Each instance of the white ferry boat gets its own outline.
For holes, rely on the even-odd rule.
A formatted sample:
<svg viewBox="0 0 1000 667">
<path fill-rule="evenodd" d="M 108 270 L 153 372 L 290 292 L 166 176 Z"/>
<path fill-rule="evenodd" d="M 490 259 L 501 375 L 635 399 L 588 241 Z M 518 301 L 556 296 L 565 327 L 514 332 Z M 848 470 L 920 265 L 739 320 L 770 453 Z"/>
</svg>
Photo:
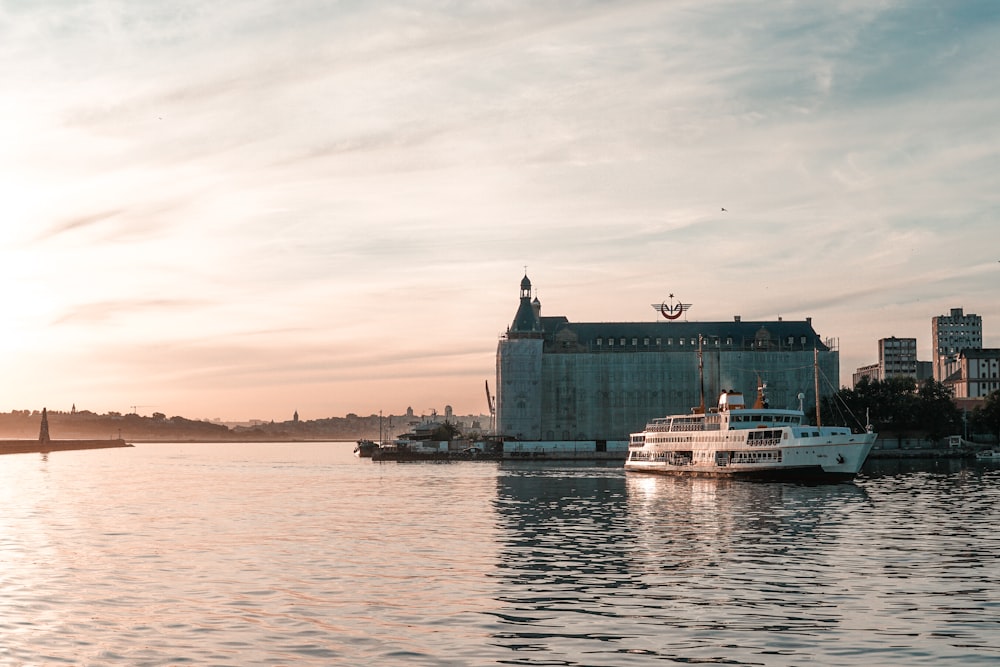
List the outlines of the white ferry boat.
<svg viewBox="0 0 1000 667">
<path fill-rule="evenodd" d="M 870 427 L 864 433 L 852 433 L 849 428 L 812 426 L 805 423 L 803 410 L 768 408 L 761 385 L 754 407 L 746 408 L 741 392 L 726 391 L 721 394 L 718 406 L 706 412 L 699 407 L 690 414 L 653 419 L 642 432 L 631 434 L 625 469 L 631 471 L 699 476 L 804 481 L 851 479 L 857 474 L 872 448 L 877 437 Z"/>
</svg>

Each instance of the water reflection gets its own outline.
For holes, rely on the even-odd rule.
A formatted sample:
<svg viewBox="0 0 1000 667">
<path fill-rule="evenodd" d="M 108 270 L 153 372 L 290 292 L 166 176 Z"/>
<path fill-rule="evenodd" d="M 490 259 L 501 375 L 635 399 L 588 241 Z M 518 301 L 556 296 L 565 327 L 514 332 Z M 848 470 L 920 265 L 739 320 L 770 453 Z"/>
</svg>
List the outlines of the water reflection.
<svg viewBox="0 0 1000 667">
<path fill-rule="evenodd" d="M 353 458 L 351 442 L 341 452 L 317 445 L 157 445 L 121 450 L 10 456 L 0 465 L 0 638 L 0 664 L 432 665 L 647 665 L 682 662 L 770 665 L 994 664 L 1000 652 L 1000 532 L 1000 466 L 915 465 L 861 475 L 855 485 L 803 486 L 626 475 L 620 466 L 486 463 L 376 465 Z"/>
<path fill-rule="evenodd" d="M 953 458 L 943 459 L 916 459 L 871 459 L 865 463 L 861 472 L 862 479 L 906 475 L 918 473 L 955 474 L 961 474 L 970 469 L 969 462 L 962 459 Z"/>
<path fill-rule="evenodd" d="M 498 645 L 516 652 L 512 664 L 578 664 L 579 657 L 594 651 L 614 650 L 624 638 L 617 620 L 622 612 L 616 603 L 622 593 L 638 585 L 636 573 L 632 572 L 624 474 L 619 467 L 604 469 L 580 466 L 505 465 L 497 479 L 496 513 L 501 530 L 496 578 L 500 581 L 496 615 L 502 629 L 493 635 Z"/>
<path fill-rule="evenodd" d="M 836 587 L 835 576 L 827 572 L 833 544 L 842 540 L 841 519 L 855 505 L 867 505 L 865 490 L 852 485 L 815 487 L 634 475 L 597 469 L 526 469 L 512 470 L 498 480 L 497 513 L 504 530 L 498 576 L 503 582 L 498 611 L 504 631 L 494 635 L 498 643 L 516 653 L 515 664 L 605 664 L 628 658 L 630 664 L 659 663 L 663 660 L 753 664 L 768 655 L 808 656 L 821 635 L 830 636 L 842 619 L 824 592 Z"/>
</svg>

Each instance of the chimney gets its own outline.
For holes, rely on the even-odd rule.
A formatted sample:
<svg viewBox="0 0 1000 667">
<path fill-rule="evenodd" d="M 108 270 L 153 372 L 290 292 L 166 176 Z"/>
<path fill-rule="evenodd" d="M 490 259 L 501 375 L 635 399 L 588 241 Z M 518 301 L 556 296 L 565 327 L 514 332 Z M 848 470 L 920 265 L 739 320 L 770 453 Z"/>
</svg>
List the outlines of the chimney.
<svg viewBox="0 0 1000 667">
<path fill-rule="evenodd" d="M 734 318 L 734 320 L 736 323 L 740 323 L 741 321 L 741 316 L 739 315 L 735 315 Z"/>
</svg>

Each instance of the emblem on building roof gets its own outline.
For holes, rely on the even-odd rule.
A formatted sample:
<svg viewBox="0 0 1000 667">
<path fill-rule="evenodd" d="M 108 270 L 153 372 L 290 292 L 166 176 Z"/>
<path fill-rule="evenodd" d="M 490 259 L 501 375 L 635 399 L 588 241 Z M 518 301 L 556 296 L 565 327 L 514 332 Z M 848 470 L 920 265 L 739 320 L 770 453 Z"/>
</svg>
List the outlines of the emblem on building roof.
<svg viewBox="0 0 1000 667">
<path fill-rule="evenodd" d="M 669 301 L 664 301 L 660 303 L 651 304 L 652 307 L 659 312 L 662 316 L 668 320 L 676 320 L 685 312 L 690 308 L 692 304 L 688 303 L 675 302 L 674 294 L 669 294 Z"/>
</svg>

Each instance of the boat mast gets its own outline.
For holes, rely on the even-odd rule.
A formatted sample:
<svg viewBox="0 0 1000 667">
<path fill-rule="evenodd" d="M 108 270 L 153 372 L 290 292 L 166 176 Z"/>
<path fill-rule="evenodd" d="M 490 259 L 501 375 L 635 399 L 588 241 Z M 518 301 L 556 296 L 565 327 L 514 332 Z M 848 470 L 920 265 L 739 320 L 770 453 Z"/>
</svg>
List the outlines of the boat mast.
<svg viewBox="0 0 1000 667">
<path fill-rule="evenodd" d="M 703 361 L 703 350 L 702 346 L 703 338 L 702 334 L 699 334 L 698 339 L 698 363 L 700 387 L 700 399 L 699 414 L 705 414 L 705 395 L 704 384 Z"/>
<path fill-rule="evenodd" d="M 820 399 L 819 394 L 819 379 L 818 356 L 818 349 L 814 346 L 814 383 L 816 402 L 816 423 L 817 427 L 822 426 L 821 421 Z"/>
</svg>

